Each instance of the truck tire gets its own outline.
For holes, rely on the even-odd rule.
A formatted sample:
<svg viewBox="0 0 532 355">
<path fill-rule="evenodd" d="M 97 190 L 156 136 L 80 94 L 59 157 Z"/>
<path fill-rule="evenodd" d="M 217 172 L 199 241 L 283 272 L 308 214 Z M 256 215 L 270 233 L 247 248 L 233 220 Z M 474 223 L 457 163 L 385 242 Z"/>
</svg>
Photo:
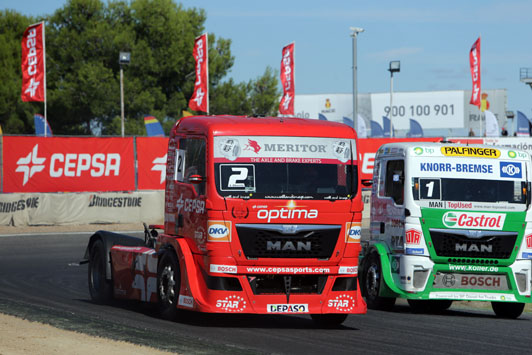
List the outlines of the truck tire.
<svg viewBox="0 0 532 355">
<path fill-rule="evenodd" d="M 178 310 L 177 306 L 179 295 L 181 279 L 180 278 L 180 270 L 178 261 L 175 254 L 172 250 L 168 250 L 163 253 L 158 266 L 157 277 L 157 288 L 159 304 L 159 309 L 161 317 L 168 320 L 175 320 L 178 314 Z"/>
<path fill-rule="evenodd" d="M 348 314 L 311 314 L 312 319 L 318 326 L 326 328 L 331 328 L 340 326 L 347 318 Z"/>
<path fill-rule="evenodd" d="M 396 299 L 392 297 L 386 297 L 378 296 L 381 290 L 382 284 L 384 281 L 382 277 L 382 268 L 379 255 L 373 252 L 367 256 L 369 258 L 365 264 L 361 289 L 363 295 L 366 299 L 366 302 L 369 309 L 384 310 L 390 311 L 393 307 Z"/>
<path fill-rule="evenodd" d="M 448 309 L 452 304 L 453 300 L 418 300 L 408 299 L 407 301 L 413 313 L 440 313 Z"/>
<path fill-rule="evenodd" d="M 113 290 L 112 281 L 106 280 L 106 251 L 103 242 L 98 238 L 91 247 L 89 256 L 88 277 L 89 292 L 92 300 L 97 303 L 102 304 L 109 303 L 113 297 Z"/>
<path fill-rule="evenodd" d="M 491 302 L 492 308 L 495 313 L 497 317 L 501 318 L 514 319 L 518 318 L 522 313 L 524 309 L 525 305 L 524 303 L 519 303 L 497 302 Z"/>
</svg>

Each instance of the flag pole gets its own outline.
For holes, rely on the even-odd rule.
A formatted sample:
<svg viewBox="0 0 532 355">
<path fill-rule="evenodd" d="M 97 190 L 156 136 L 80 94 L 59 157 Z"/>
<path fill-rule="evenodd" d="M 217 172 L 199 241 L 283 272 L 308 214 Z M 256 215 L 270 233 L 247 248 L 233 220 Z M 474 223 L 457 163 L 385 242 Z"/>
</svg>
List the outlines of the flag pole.
<svg viewBox="0 0 532 355">
<path fill-rule="evenodd" d="M 45 21 L 42 21 L 43 26 L 42 27 L 43 49 L 43 55 L 44 77 L 44 137 L 47 137 L 47 129 L 48 125 L 47 118 L 47 103 L 46 86 L 47 88 L 46 81 L 46 55 L 45 34 Z"/>
<path fill-rule="evenodd" d="M 478 76 L 479 74 L 479 80 L 480 84 L 479 87 L 480 103 L 478 107 L 479 111 L 480 132 L 480 137 L 483 137 L 483 132 L 482 113 L 482 91 L 481 87 L 482 83 L 481 77 L 482 79 L 481 72 L 481 58 L 482 58 L 481 54 L 481 50 L 479 50 L 479 71 Z M 481 41 L 481 34 L 479 34 L 479 47 L 482 48 Z"/>
<path fill-rule="evenodd" d="M 207 115 L 209 115 L 210 108 L 209 103 L 210 105 L 209 98 L 210 91 L 209 86 L 209 56 L 208 52 L 209 48 L 208 43 L 208 32 L 206 32 L 206 49 L 205 47 L 206 53 L 206 73 L 207 81 L 206 85 L 207 91 Z"/>
</svg>

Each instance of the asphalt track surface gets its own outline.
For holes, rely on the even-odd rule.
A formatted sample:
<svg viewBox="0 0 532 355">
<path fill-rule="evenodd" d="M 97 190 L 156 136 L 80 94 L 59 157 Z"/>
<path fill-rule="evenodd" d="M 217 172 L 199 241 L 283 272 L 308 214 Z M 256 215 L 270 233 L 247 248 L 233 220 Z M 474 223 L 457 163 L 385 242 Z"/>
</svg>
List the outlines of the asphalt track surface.
<svg viewBox="0 0 532 355">
<path fill-rule="evenodd" d="M 174 352 L 201 354 L 237 354 L 260 353 L 293 354 L 380 354 L 457 354 L 472 353 L 497 354 L 530 353 L 532 346 L 532 313 L 526 313 L 516 320 L 496 319 L 491 309 L 481 310 L 454 306 L 448 311 L 439 315 L 413 314 L 407 305 L 398 305 L 390 312 L 370 311 L 365 315 L 350 316 L 341 328 L 323 329 L 316 327 L 309 316 L 217 315 L 189 313 L 182 321 L 172 322 L 159 319 L 153 307 L 137 302 L 119 302 L 109 305 L 98 305 L 91 302 L 87 286 L 87 265 L 78 265 L 91 233 L 0 236 L 0 312 L 50 324 L 54 326 L 100 336 L 147 345 Z"/>
</svg>

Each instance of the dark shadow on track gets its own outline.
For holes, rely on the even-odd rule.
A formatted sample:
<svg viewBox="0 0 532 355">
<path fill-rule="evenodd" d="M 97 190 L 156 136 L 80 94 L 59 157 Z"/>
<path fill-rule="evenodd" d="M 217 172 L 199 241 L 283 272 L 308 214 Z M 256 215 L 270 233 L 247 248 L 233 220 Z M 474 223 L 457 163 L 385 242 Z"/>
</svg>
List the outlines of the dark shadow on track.
<svg viewBox="0 0 532 355">
<path fill-rule="evenodd" d="M 347 331 L 350 330 L 361 330 L 357 328 L 343 325 L 335 327 L 326 327 L 320 326 L 311 319 L 309 315 L 275 315 L 253 314 L 227 314 L 205 313 L 181 310 L 175 322 L 187 325 L 202 327 L 244 328 L 283 329 L 316 329 L 339 330 Z M 137 301 L 127 300 L 114 300 L 108 306 L 114 307 L 129 311 L 138 313 L 155 318 L 160 318 L 157 305 Z M 86 299 L 77 299 L 76 301 L 98 305 Z M 361 315 L 351 315 L 347 320 L 351 317 L 357 317 Z"/>
<path fill-rule="evenodd" d="M 523 313 L 519 318 L 515 319 L 509 319 L 499 318 L 489 309 L 473 309 L 453 308 L 437 312 L 416 313 L 407 305 L 395 305 L 392 309 L 388 311 L 378 310 L 368 310 L 368 312 L 375 312 L 403 314 L 410 314 L 418 316 L 429 316 L 431 317 L 436 316 L 473 318 L 486 319 L 497 319 L 513 321 L 529 321 L 532 319 L 526 317 L 527 313 Z"/>
</svg>

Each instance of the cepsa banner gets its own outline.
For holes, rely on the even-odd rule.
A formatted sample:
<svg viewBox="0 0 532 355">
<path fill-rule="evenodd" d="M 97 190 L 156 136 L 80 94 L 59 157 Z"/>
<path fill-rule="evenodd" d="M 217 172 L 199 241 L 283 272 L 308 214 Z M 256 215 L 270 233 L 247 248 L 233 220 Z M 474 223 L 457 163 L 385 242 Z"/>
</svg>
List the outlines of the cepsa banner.
<svg viewBox="0 0 532 355">
<path fill-rule="evenodd" d="M 84 138 L 62 137 L 21 137 L 3 136 L 3 158 L 4 192 L 69 192 L 92 191 L 130 191 L 135 190 L 135 167 L 133 138 Z"/>
<path fill-rule="evenodd" d="M 372 179 L 373 175 L 373 170 L 375 157 L 378 150 L 381 146 L 388 143 L 407 142 L 438 142 L 442 140 L 442 137 L 432 137 L 428 138 L 360 138 L 357 143 L 359 155 L 361 179 Z"/>
<path fill-rule="evenodd" d="M 159 190 L 165 188 L 166 166 L 168 143 L 168 137 L 136 137 L 138 171 L 137 169 L 138 179 L 138 190 Z"/>
</svg>

